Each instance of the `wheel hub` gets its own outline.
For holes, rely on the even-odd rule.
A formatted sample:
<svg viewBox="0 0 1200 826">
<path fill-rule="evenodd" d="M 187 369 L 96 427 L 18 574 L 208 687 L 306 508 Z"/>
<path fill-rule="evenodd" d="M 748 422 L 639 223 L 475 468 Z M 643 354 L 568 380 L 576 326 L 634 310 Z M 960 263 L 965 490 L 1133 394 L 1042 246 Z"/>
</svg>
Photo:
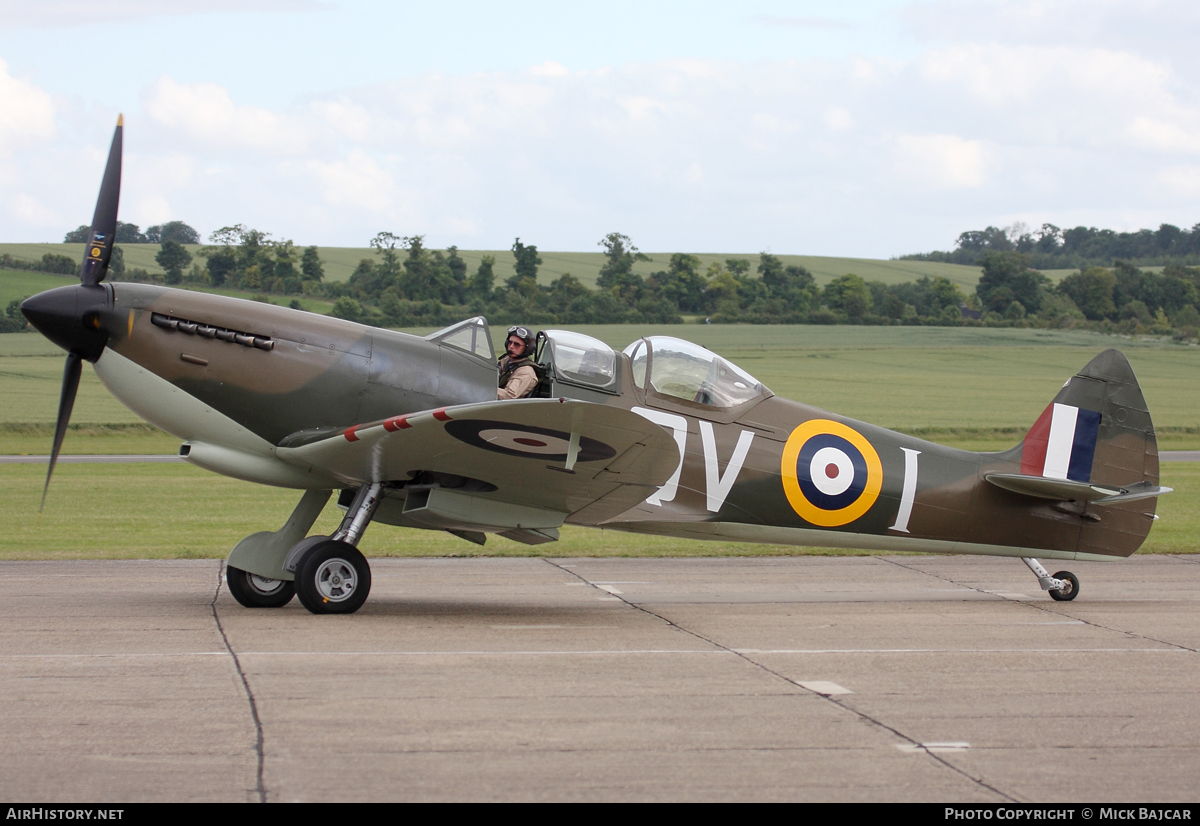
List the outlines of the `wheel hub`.
<svg viewBox="0 0 1200 826">
<path fill-rule="evenodd" d="M 255 574 L 249 574 L 248 579 L 250 585 L 259 593 L 265 595 L 269 595 L 279 592 L 284 586 L 284 581 L 275 579 L 268 578 Z"/>
<path fill-rule="evenodd" d="M 331 602 L 341 602 L 351 597 L 356 589 L 357 582 L 354 567 L 347 561 L 339 558 L 335 558 L 326 561 L 319 566 L 316 573 L 316 580 L 317 588 L 323 598 Z"/>
</svg>

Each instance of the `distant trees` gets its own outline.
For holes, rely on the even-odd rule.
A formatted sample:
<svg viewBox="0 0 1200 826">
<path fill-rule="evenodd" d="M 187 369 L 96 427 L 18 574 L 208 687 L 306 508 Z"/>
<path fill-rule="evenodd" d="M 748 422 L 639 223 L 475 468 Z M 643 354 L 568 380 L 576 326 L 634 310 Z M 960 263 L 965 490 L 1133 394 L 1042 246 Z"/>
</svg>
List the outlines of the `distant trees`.
<svg viewBox="0 0 1200 826">
<path fill-rule="evenodd" d="M 471 277 L 468 283 L 467 290 L 469 297 L 476 302 L 486 302 L 492 295 L 495 279 L 494 269 L 495 257 L 491 255 L 484 255 L 476 272 Z"/>
<path fill-rule="evenodd" d="M 160 244 L 165 241 L 171 240 L 181 244 L 201 244 L 201 238 L 198 232 L 185 222 L 176 220 L 149 227 L 144 234 L 136 224 L 118 221 L 115 242 L 129 244 Z M 87 243 L 91 226 L 81 224 L 78 228 L 67 233 L 64 238 L 64 243 Z"/>
<path fill-rule="evenodd" d="M 976 288 L 976 294 L 985 309 L 1001 313 L 1005 313 L 1013 302 L 1019 302 L 1026 311 L 1037 313 L 1040 309 L 1043 292 L 1052 283 L 1045 275 L 1029 268 L 1029 255 L 1015 251 L 995 252 L 989 251 L 982 254 L 983 273 Z"/>
<path fill-rule="evenodd" d="M 1143 266 L 1158 265 L 1200 265 L 1200 223 L 1187 230 L 1168 224 L 1161 224 L 1157 230 L 1144 229 L 1132 232 L 1124 232 L 1080 226 L 1066 229 L 1047 223 L 1036 231 L 1018 223 L 1006 228 L 989 227 L 960 233 L 954 251 L 907 255 L 901 258 L 973 265 L 982 263 L 987 253 L 1017 252 L 1029 256 L 1029 266 L 1041 269 L 1083 269 L 1089 266 L 1113 267 L 1120 260 Z"/>
<path fill-rule="evenodd" d="M 715 323 L 1077 327 L 1130 334 L 1174 335 L 1191 341 L 1200 329 L 1200 268 L 1172 261 L 1158 272 L 1140 268 L 1134 260 L 1118 258 L 1109 266 L 1086 264 L 1056 284 L 1034 267 L 1040 262 L 1122 248 L 1161 255 L 1186 255 L 1200 234 L 1200 224 L 1190 231 L 1164 224 L 1155 232 L 1123 233 L 1077 227 L 1065 230 L 1048 223 L 1033 231 L 1020 225 L 961 233 L 956 251 L 919 257 L 959 257 L 980 267 L 980 279 L 970 293 L 946 278 L 925 276 L 904 284 L 868 281 L 854 273 L 844 273 L 819 288 L 810 271 L 765 251 L 756 259 L 733 257 L 720 260 L 676 252 L 658 269 L 625 233 L 607 233 L 598 243 L 604 254 L 594 289 L 569 272 L 544 285 L 537 280 L 543 260 L 536 245 L 513 239 L 510 277 L 499 277 L 497 256 L 483 255 L 472 272 L 455 245 L 442 250 L 427 248 L 424 236 L 379 232 L 368 242 L 375 255 L 361 260 L 347 281 L 328 283 L 318 247 L 297 248 L 292 242 L 240 224 L 218 229 L 200 251 L 205 267 L 191 266 L 186 223 L 169 222 L 140 233 L 136 225 L 122 224 L 121 237 L 158 237 L 161 248 L 155 258 L 166 273 L 161 278 L 134 268 L 124 278 L 227 287 L 266 294 L 308 295 L 334 301 L 334 316 L 384 326 L 440 326 L 473 314 L 485 314 L 496 324 L 679 323 L 686 317 Z M 0 255 L 0 265 L 66 274 L 78 272 L 77 260 L 49 252 L 38 262 L 24 262 Z M 125 265 L 122 247 L 116 246 L 110 268 L 116 279 Z"/>
<path fill-rule="evenodd" d="M 201 244 L 200 234 L 193 228 L 184 222 L 175 220 L 161 225 L 150 226 L 145 233 L 147 243 L 162 243 L 168 241 L 174 241 L 180 244 Z"/>
<path fill-rule="evenodd" d="M 522 244 L 518 236 L 514 241 L 512 251 L 514 258 L 514 274 L 506 282 L 508 287 L 526 297 L 536 294 L 537 290 L 537 272 L 542 260 L 538 253 L 536 246 Z"/>
<path fill-rule="evenodd" d="M 305 248 L 301 258 L 301 274 L 304 282 L 317 283 L 321 282 L 324 276 L 324 268 L 316 246 L 310 246 Z"/>
<path fill-rule="evenodd" d="M 178 241 L 168 240 L 162 243 L 160 252 L 155 257 L 156 262 L 165 270 L 165 282 L 170 285 L 179 284 L 183 278 L 183 270 L 192 262 L 192 256 Z"/>
<path fill-rule="evenodd" d="M 294 295 L 318 292 L 325 272 L 316 246 L 308 247 L 300 254 L 290 239 L 272 240 L 269 233 L 237 224 L 214 231 L 209 238 L 210 244 L 203 247 L 199 254 L 207 260 L 202 279 L 214 286 L 224 286 L 268 293 Z"/>
</svg>

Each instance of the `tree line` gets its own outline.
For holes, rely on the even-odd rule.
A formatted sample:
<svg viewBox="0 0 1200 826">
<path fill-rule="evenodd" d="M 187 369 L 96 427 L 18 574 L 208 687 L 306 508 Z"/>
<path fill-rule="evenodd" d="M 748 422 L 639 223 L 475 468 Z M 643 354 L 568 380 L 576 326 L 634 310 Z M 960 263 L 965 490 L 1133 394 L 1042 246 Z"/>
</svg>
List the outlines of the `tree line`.
<svg viewBox="0 0 1200 826">
<path fill-rule="evenodd" d="M 637 261 L 652 261 L 623 234 L 611 233 L 599 242 L 605 257 L 593 290 L 568 272 L 546 285 L 538 284 L 537 273 L 542 260 L 536 246 L 514 239 L 514 274 L 497 284 L 494 256 L 485 256 L 472 274 L 454 246 L 444 251 L 427 249 L 421 236 L 400 237 L 381 232 L 370 242 L 378 257 L 361 261 L 347 283 L 325 285 L 325 293 L 336 298 L 333 315 L 379 326 L 439 325 L 472 314 L 483 314 L 496 323 L 552 324 L 683 323 L 686 317 L 711 323 L 959 323 L 967 298 L 957 286 L 945 278 L 923 278 L 910 284 L 886 285 L 847 274 L 820 288 L 806 267 L 786 264 L 773 254 L 761 253 L 756 267 L 750 259 L 732 258 L 705 267 L 697 256 L 685 253 L 671 254 L 665 268 L 644 276 L 633 271 Z"/>
<path fill-rule="evenodd" d="M 1081 269 L 1092 266 L 1112 267 L 1120 260 L 1136 266 L 1200 265 L 1200 223 L 1189 230 L 1163 223 L 1158 230 L 1142 229 L 1135 232 L 1124 232 L 1080 226 L 1064 229 L 1045 222 L 1039 230 L 1032 230 L 1021 222 L 1006 228 L 989 227 L 960 233 L 954 250 L 900 256 L 902 260 L 918 260 L 981 266 L 985 253 L 1017 252 L 1028 256 L 1030 265 L 1038 269 Z"/>
<path fill-rule="evenodd" d="M 151 226 L 143 233 L 138 225 L 124 222 L 118 221 L 115 236 L 115 243 L 138 244 L 160 244 L 166 241 L 174 241 L 180 244 L 201 244 L 201 236 L 194 228 L 181 221 L 170 221 L 160 225 Z M 81 225 L 76 229 L 65 234 L 64 243 L 88 243 L 91 226 Z"/>
<path fill-rule="evenodd" d="M 454 245 L 443 250 L 426 248 L 423 237 L 380 232 L 369 243 L 375 255 L 362 259 L 347 282 L 327 283 L 317 246 L 303 248 L 239 224 L 215 231 L 199 252 L 203 268 L 179 242 L 164 240 L 156 259 L 166 274 L 157 277 L 139 269 L 125 270 L 119 245 L 114 252 L 113 278 L 249 290 L 259 295 L 308 296 L 333 301 L 332 316 L 383 327 L 440 326 L 477 313 L 499 324 L 682 323 L 686 318 L 712 323 L 1075 327 L 1128 334 L 1172 335 L 1181 340 L 1195 339 L 1200 325 L 1200 268 L 1173 264 L 1156 273 L 1119 259 L 1112 267 L 1086 266 L 1055 285 L 1033 266 L 1034 256 L 1017 250 L 984 250 L 976 260 L 982 276 L 971 294 L 944 277 L 922 277 L 912 282 L 891 285 L 846 273 L 819 288 L 809 270 L 764 252 L 756 260 L 733 257 L 704 266 L 697 256 L 677 252 L 647 277 L 633 271 L 636 263 L 652 261 L 625 234 L 609 233 L 599 243 L 605 256 L 594 290 L 567 272 L 546 286 L 536 280 L 542 260 L 536 246 L 514 239 L 514 274 L 497 284 L 495 256 L 486 255 L 472 273 Z M 75 273 L 79 265 L 69 257 L 50 254 L 25 268 L 57 267 L 56 271 Z"/>
</svg>

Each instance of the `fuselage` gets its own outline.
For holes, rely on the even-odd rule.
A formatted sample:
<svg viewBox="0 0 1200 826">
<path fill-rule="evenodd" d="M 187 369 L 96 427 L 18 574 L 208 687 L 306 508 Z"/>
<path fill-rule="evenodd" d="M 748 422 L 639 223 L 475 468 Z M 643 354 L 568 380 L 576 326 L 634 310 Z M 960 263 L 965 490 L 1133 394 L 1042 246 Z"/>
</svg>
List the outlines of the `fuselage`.
<svg viewBox="0 0 1200 826">
<path fill-rule="evenodd" d="M 1071 558 L 1108 558 L 1132 554 L 1147 532 L 1153 502 L 1103 509 L 1107 526 L 1049 500 L 1032 500 L 984 482 L 985 474 L 1020 471 L 1021 446 L 1002 453 L 975 453 L 949 448 L 763 393 L 719 407 L 658 391 L 653 379 L 635 375 L 629 355 L 618 354 L 616 383 L 604 393 L 567 381 L 551 381 L 551 395 L 631 409 L 671 431 L 682 456 L 674 477 L 640 505 L 603 523 L 605 527 L 641 532 L 787 544 Z M 449 339 L 423 338 L 258 302 L 140 284 L 118 283 L 90 289 L 107 291 L 99 323 L 108 337 L 95 361 L 96 372 L 118 399 L 149 421 L 197 447 L 192 461 L 214 470 L 269 484 L 316 488 L 339 484 L 318 470 L 290 468 L 274 452 L 366 422 L 442 407 L 495 400 L 497 376 L 490 346 L 457 334 Z M 1127 527 L 1116 537 L 1104 529 L 1115 522 Z"/>
</svg>

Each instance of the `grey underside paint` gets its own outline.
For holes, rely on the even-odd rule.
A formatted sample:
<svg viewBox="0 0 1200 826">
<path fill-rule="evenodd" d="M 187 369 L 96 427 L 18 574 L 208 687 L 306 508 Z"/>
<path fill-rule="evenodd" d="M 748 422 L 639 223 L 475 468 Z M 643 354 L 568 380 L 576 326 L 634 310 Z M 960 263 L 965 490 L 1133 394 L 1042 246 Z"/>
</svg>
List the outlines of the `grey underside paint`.
<svg viewBox="0 0 1200 826">
<path fill-rule="evenodd" d="M 241 540 L 229 554 L 227 564 L 235 568 L 272 579 L 293 580 L 293 574 L 284 570 L 284 561 L 289 550 L 305 538 L 331 496 L 331 490 L 311 490 L 306 492 L 285 524 L 278 531 L 255 533 Z"/>
<path fill-rule="evenodd" d="M 810 547 L 820 547 L 925 553 L 982 555 L 1092 561 L 1113 561 L 1122 557 L 1075 552 L 893 536 L 886 536 L 814 529 L 781 527 L 727 522 L 608 522 L 602 527 L 621 531 L 707 540 L 723 540 Z"/>
</svg>

